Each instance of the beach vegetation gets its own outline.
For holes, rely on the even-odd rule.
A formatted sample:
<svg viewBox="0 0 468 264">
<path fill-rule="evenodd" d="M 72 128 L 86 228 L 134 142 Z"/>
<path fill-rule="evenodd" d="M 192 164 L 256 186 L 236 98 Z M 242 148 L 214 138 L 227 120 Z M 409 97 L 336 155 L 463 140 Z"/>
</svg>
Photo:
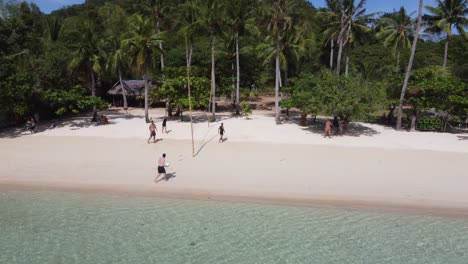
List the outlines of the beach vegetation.
<svg viewBox="0 0 468 264">
<path fill-rule="evenodd" d="M 90 96 L 84 88 L 79 85 L 77 85 L 67 90 L 57 89 L 52 91 L 48 91 L 44 93 L 44 98 L 51 108 L 54 113 L 58 116 L 62 116 L 66 114 L 76 114 L 80 112 L 87 111 L 94 107 L 98 109 L 104 109 L 108 107 L 108 103 L 100 98 L 95 96 Z"/>
<path fill-rule="evenodd" d="M 242 101 L 240 104 L 240 106 L 242 110 L 242 116 L 243 114 L 246 118 L 247 117 L 252 114 L 252 110 L 250 104 L 245 101 Z"/>
<path fill-rule="evenodd" d="M 77 107 L 63 108 L 50 98 L 65 98 L 77 84 L 90 96 L 108 100 L 107 92 L 117 81 L 145 79 L 144 95 L 122 93 L 123 107 L 138 106 L 144 96 L 145 120 L 149 122 L 148 107 L 166 104 L 169 114 L 174 109 L 185 111 L 189 100 L 188 92 L 191 87 L 193 108 L 208 110 L 213 117 L 219 104 L 233 104 L 229 109 L 237 114 L 242 113 L 241 101 L 261 100 L 258 96 L 274 98 L 273 109 L 278 123 L 282 110 L 300 109 L 302 114 L 349 115 L 354 118 L 365 119 L 366 111 L 377 112 L 387 111 L 392 121 L 386 124 L 397 125 L 393 118 L 400 107 L 407 109 L 408 119 L 416 111 L 423 112 L 429 109 L 446 112 L 462 121 L 466 115 L 465 98 L 468 75 L 468 41 L 466 37 L 467 0 L 438 1 L 435 7 L 426 7 L 424 34 L 417 36 L 415 15 L 395 5 L 395 12 L 371 13 L 366 11 L 366 1 L 327 0 L 324 8 L 315 8 L 312 1 L 300 0 L 217 1 L 184 0 L 88 1 L 45 14 L 33 3 L 8 0 L 0 2 L 0 116 L 10 123 L 19 123 L 26 117 L 38 113 L 45 118 L 87 109 Z M 446 73 L 442 77 L 428 72 L 440 72 L 434 65 L 445 66 Z M 411 58 L 412 71 L 406 77 L 403 70 Z M 419 77 L 425 74 L 434 81 L 433 86 Z M 443 92 L 444 104 L 431 95 Z M 417 52 L 410 50 L 417 43 Z M 334 76 L 323 71 L 333 72 Z"/>
</svg>

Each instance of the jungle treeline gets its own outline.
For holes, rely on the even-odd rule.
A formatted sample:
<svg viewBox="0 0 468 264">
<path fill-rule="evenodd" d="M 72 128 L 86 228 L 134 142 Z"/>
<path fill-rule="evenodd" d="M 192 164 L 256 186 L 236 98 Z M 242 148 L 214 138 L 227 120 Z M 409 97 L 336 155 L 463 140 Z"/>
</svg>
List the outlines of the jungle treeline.
<svg viewBox="0 0 468 264">
<path fill-rule="evenodd" d="M 113 100 L 106 93 L 116 82 L 132 79 L 145 80 L 144 92 L 138 100 L 124 93 L 118 97 L 124 107 L 140 104 L 146 108 L 146 121 L 148 107 L 164 101 L 174 110 L 185 111 L 191 102 L 193 108 L 210 111 L 215 115 L 217 98 L 228 98 L 232 100 L 232 111 L 239 113 L 241 103 L 260 94 L 274 95 L 276 99 L 274 109 L 278 120 L 282 110 L 297 109 L 304 116 L 321 114 L 363 119 L 380 112 L 390 117 L 398 104 L 416 27 L 417 14 L 398 6 L 391 12 L 367 13 L 365 0 L 326 0 L 326 8 L 317 8 L 309 1 L 301 0 L 88 0 L 83 4 L 70 6 L 45 14 L 33 3 L 7 0 L 0 2 L 0 119 L 5 124 L 20 124 L 26 117 L 37 113 L 46 118 L 104 108 Z M 444 0 L 433 6 L 425 6 L 412 72 L 404 102 L 407 119 L 418 118 L 428 111 L 444 114 L 444 118 L 465 123 L 468 110 L 468 43 L 465 32 L 468 12 L 466 0 Z M 190 86 L 191 92 L 190 101 L 187 91 Z"/>
</svg>

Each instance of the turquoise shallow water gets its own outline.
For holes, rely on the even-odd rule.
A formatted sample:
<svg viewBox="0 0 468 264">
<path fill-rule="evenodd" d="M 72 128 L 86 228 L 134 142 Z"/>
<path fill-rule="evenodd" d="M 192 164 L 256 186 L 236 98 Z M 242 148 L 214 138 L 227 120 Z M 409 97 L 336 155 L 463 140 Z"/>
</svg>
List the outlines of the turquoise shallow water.
<svg viewBox="0 0 468 264">
<path fill-rule="evenodd" d="M 201 201 L 70 193 L 0 191 L 0 263 L 208 263 L 368 263 L 441 263 L 468 264 L 468 219 L 365 212 L 350 210 L 223 202 Z"/>
</svg>

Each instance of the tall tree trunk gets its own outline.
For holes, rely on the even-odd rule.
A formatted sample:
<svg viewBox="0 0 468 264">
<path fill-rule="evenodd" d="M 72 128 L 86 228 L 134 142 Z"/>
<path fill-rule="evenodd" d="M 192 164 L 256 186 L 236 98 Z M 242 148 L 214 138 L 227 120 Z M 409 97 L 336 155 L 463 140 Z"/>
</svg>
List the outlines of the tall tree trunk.
<svg viewBox="0 0 468 264">
<path fill-rule="evenodd" d="M 345 67 L 345 76 L 348 77 L 349 71 L 350 54 L 350 49 L 351 49 L 349 40 L 347 46 L 346 50 Z"/>
<path fill-rule="evenodd" d="M 127 101 L 125 88 L 123 84 L 121 73 L 120 67 L 118 71 L 119 75 L 119 78 L 120 84 L 122 88 L 122 93 L 124 105 L 123 104 L 123 109 L 126 110 L 128 109 L 128 105 Z"/>
<path fill-rule="evenodd" d="M 344 43 L 347 43 L 346 51 L 345 66 L 345 74 L 346 78 L 348 76 L 349 68 L 350 53 L 351 45 L 351 40 L 350 36 L 351 32 L 351 27 L 352 25 L 350 20 L 348 23 L 348 27 L 346 35 L 346 42 Z"/>
<path fill-rule="evenodd" d="M 212 26 L 211 31 L 210 41 L 211 43 L 211 79 L 212 99 L 212 116 L 213 122 L 215 119 L 215 114 L 216 108 L 215 110 L 216 102 L 216 96 L 215 77 L 215 45 L 214 29 Z"/>
<path fill-rule="evenodd" d="M 148 69 L 145 73 L 144 78 L 145 82 L 144 99 L 144 105 L 145 119 L 146 123 L 149 123 L 150 121 L 148 111 L 148 97 L 149 83 L 148 79 L 149 75 Z"/>
<path fill-rule="evenodd" d="M 94 98 L 96 95 L 96 89 L 95 80 L 94 73 L 93 69 L 90 69 L 90 73 L 91 89 L 91 94 Z"/>
<path fill-rule="evenodd" d="M 91 88 L 90 86 L 91 90 L 91 94 L 94 98 L 96 95 L 96 88 L 95 81 L 94 72 L 91 66 L 90 67 L 90 74 Z M 93 108 L 93 112 L 96 112 L 96 105 L 94 105 Z"/>
<path fill-rule="evenodd" d="M 446 68 L 447 67 L 448 55 L 449 43 L 451 35 L 452 34 L 448 33 L 447 36 L 445 43 L 444 58 L 443 64 L 443 68 Z"/>
<path fill-rule="evenodd" d="M 400 59 L 401 51 L 401 47 L 398 47 L 397 54 L 397 62 L 396 69 L 398 73 L 400 70 Z"/>
<path fill-rule="evenodd" d="M 275 64 L 276 62 L 275 69 L 275 115 L 276 123 L 278 124 L 280 123 L 279 114 L 279 89 L 280 69 L 280 36 L 279 29 L 277 29 L 276 36 L 276 51 Z"/>
<path fill-rule="evenodd" d="M 161 52 L 160 56 L 160 59 L 161 71 L 163 71 L 165 66 L 164 67 L 164 62 L 163 45 L 161 41 L 159 44 L 160 52 Z M 159 33 L 161 32 L 160 27 L 160 18 L 159 13 L 156 17 L 156 32 Z M 159 12 L 159 11 L 160 10 L 156 11 Z"/>
<path fill-rule="evenodd" d="M 340 26 L 340 32 L 338 38 L 338 42 L 339 46 L 337 60 L 337 66 L 336 72 L 338 76 L 340 74 L 341 66 L 341 60 L 344 42 L 344 38 L 343 37 L 345 30 L 345 14 L 344 10 L 342 10 Z"/>
<path fill-rule="evenodd" d="M 421 27 L 422 18 L 423 0 L 419 0 L 419 9 L 418 18 L 415 36 L 413 40 L 413 44 L 409 61 L 405 77 L 404 82 L 401 93 L 399 105 L 398 109 L 397 120 L 396 129 L 399 130 L 401 129 L 402 115 L 402 110 L 405 94 L 408 84 L 409 79 L 411 74 L 411 70 L 413 65 L 416 48 L 419 36 L 419 32 Z"/>
<path fill-rule="evenodd" d="M 240 113 L 240 69 L 239 50 L 239 33 L 237 29 L 235 39 L 236 37 L 236 102 L 235 100 L 236 108 L 236 115 L 239 115 Z"/>
<path fill-rule="evenodd" d="M 333 71 L 334 54 L 334 38 L 332 38 L 331 41 L 330 57 L 330 70 Z"/>
<path fill-rule="evenodd" d="M 192 158 L 195 154 L 194 143 L 193 128 L 192 109 L 191 97 L 190 76 L 190 71 L 191 57 L 192 47 L 190 43 L 190 47 L 189 49 L 188 38 L 187 34 L 186 32 L 185 37 L 186 54 L 187 74 L 187 86 L 188 90 L 189 108 L 189 112 L 191 129 L 192 149 Z"/>
<path fill-rule="evenodd" d="M 284 86 L 287 87 L 288 83 L 288 62 L 286 58 L 287 58 L 287 54 L 285 54 L 285 64 L 284 79 Z"/>
</svg>

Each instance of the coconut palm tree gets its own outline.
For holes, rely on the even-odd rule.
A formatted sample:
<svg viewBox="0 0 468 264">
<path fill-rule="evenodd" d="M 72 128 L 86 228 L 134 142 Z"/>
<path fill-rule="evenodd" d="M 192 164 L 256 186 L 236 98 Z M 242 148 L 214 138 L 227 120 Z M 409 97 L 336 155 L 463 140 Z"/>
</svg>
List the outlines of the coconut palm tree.
<svg viewBox="0 0 468 264">
<path fill-rule="evenodd" d="M 157 33 L 161 33 L 161 25 L 163 21 L 165 10 L 170 6 L 168 6 L 170 2 L 166 0 L 146 0 L 141 3 L 141 7 L 146 11 L 145 14 L 147 14 L 151 16 L 154 20 L 155 32 Z M 160 63 L 161 71 L 163 71 L 165 66 L 163 43 L 159 41 L 159 49 L 161 50 L 160 55 Z"/>
<path fill-rule="evenodd" d="M 343 46 L 347 45 L 346 49 L 345 62 L 345 76 L 348 76 L 349 68 L 351 46 L 356 39 L 361 36 L 365 33 L 371 30 L 367 25 L 372 19 L 375 13 L 369 14 L 365 14 L 366 10 L 365 8 L 366 0 L 360 0 L 357 5 L 354 4 L 354 0 L 349 0 L 347 1 L 343 1 L 343 9 L 345 13 L 346 22 L 345 23 L 346 30 L 345 39 L 342 38 Z M 338 74 L 339 72 L 338 68 L 337 70 Z"/>
<path fill-rule="evenodd" d="M 454 28 L 461 34 L 466 38 L 467 36 L 465 29 L 468 25 L 468 18 L 465 16 L 468 15 L 468 0 L 437 0 L 437 7 L 427 6 L 425 8 L 431 15 L 425 15 L 424 18 L 427 22 L 429 26 L 428 31 L 433 32 L 444 32 L 446 35 L 444 55 L 443 65 L 444 69 L 447 65 L 449 44 Z"/>
<path fill-rule="evenodd" d="M 212 120 L 215 121 L 216 92 L 215 69 L 215 34 L 220 31 L 221 25 L 223 24 L 225 17 L 224 10 L 225 12 L 225 1 L 221 0 L 200 0 L 196 3 L 199 7 L 201 22 L 205 27 L 209 29 L 210 33 L 211 64 L 211 96 L 212 104 L 211 108 L 212 114 Z"/>
<path fill-rule="evenodd" d="M 397 116 L 397 120 L 396 129 L 399 130 L 401 129 L 402 111 L 403 103 L 406 91 L 411 73 L 411 70 L 413 65 L 416 48 L 419 37 L 419 32 L 421 28 L 422 19 L 423 1 L 424 0 L 420 0 L 419 3 L 418 19 L 417 22 L 415 34 L 413 41 L 410 57 L 405 77 L 400 97 L 400 99 Z"/>
<path fill-rule="evenodd" d="M 122 42 L 118 36 L 114 36 L 112 37 L 108 37 L 106 42 L 106 49 L 108 56 L 107 58 L 106 69 L 113 73 L 117 72 L 119 77 L 120 86 L 122 87 L 122 93 L 124 105 L 123 106 L 124 110 L 128 109 L 127 97 L 126 96 L 126 91 L 123 84 L 122 77 L 122 69 L 125 69 L 128 65 L 128 55 L 127 51 L 123 46 Z"/>
<path fill-rule="evenodd" d="M 271 40 L 275 41 L 274 42 L 275 62 L 275 119 L 277 124 L 281 123 L 280 122 L 279 113 L 279 90 L 281 74 L 280 61 L 281 47 L 281 43 L 282 33 L 286 30 L 291 26 L 291 18 L 288 14 L 288 9 L 292 8 L 296 1 L 278 0 L 264 1 L 263 11 L 263 15 L 266 19 L 267 24 L 267 28 L 271 35 Z"/>
<path fill-rule="evenodd" d="M 122 40 L 124 32 L 126 32 L 128 28 L 128 20 L 124 10 L 117 5 L 113 4 L 107 2 L 104 6 L 99 9 L 99 14 L 103 19 L 103 23 L 105 30 L 103 33 L 104 38 L 101 44 L 101 49 L 106 51 L 104 57 L 106 64 L 106 70 L 112 74 L 118 73 L 119 81 L 122 88 L 123 104 L 124 110 L 127 110 L 128 106 L 126 92 L 122 79 L 122 70 L 126 70 L 129 66 L 128 51 L 123 46 Z"/>
<path fill-rule="evenodd" d="M 65 22 L 64 29 L 62 36 L 67 41 L 67 45 L 72 51 L 72 59 L 69 65 L 70 70 L 84 69 L 86 72 L 88 83 L 92 96 L 96 96 L 96 76 L 102 69 L 101 65 L 102 61 L 101 52 L 99 48 L 99 44 L 100 40 L 97 34 L 94 33 L 94 28 L 91 21 L 77 17 L 73 17 Z"/>
<path fill-rule="evenodd" d="M 392 47 L 393 53 L 397 60 L 396 65 L 397 72 L 400 70 L 400 55 L 402 49 L 411 48 L 410 36 L 414 33 L 414 26 L 415 20 L 410 17 L 414 14 L 408 14 L 403 6 L 398 11 L 391 13 L 384 14 L 380 19 L 381 31 L 377 33 L 377 38 L 383 39 L 385 47 Z"/>
<path fill-rule="evenodd" d="M 323 30 L 323 34 L 326 40 L 324 44 L 327 45 L 330 43 L 330 62 L 329 64 L 331 72 L 333 70 L 334 58 L 335 43 L 336 43 L 340 34 L 342 26 L 341 23 L 341 19 L 342 15 L 341 8 L 339 1 L 335 0 L 327 0 L 325 1 L 327 8 L 318 12 L 317 15 L 323 25 L 325 25 L 325 29 Z"/>
<path fill-rule="evenodd" d="M 145 81 L 145 89 L 144 93 L 145 107 L 145 120 L 148 124 L 150 121 L 148 113 L 148 99 L 149 81 L 151 77 L 151 69 L 155 67 L 156 57 L 157 53 L 160 51 L 158 46 L 161 41 L 162 33 L 156 33 L 150 18 L 145 18 L 141 15 L 136 14 L 131 17 L 129 23 L 130 30 L 123 36 L 123 46 L 128 50 L 132 57 L 132 63 L 136 66 L 137 74 L 142 75 Z"/>
<path fill-rule="evenodd" d="M 239 0 L 237 1 L 232 1 L 228 2 L 227 7 L 227 22 L 232 29 L 235 45 L 236 71 L 236 98 L 235 102 L 236 108 L 236 115 L 240 114 L 240 75 L 239 42 L 240 34 L 244 33 L 246 28 L 251 28 L 255 27 L 253 18 L 251 19 L 252 15 L 255 10 L 254 6 L 252 1 L 248 0 Z"/>
</svg>

